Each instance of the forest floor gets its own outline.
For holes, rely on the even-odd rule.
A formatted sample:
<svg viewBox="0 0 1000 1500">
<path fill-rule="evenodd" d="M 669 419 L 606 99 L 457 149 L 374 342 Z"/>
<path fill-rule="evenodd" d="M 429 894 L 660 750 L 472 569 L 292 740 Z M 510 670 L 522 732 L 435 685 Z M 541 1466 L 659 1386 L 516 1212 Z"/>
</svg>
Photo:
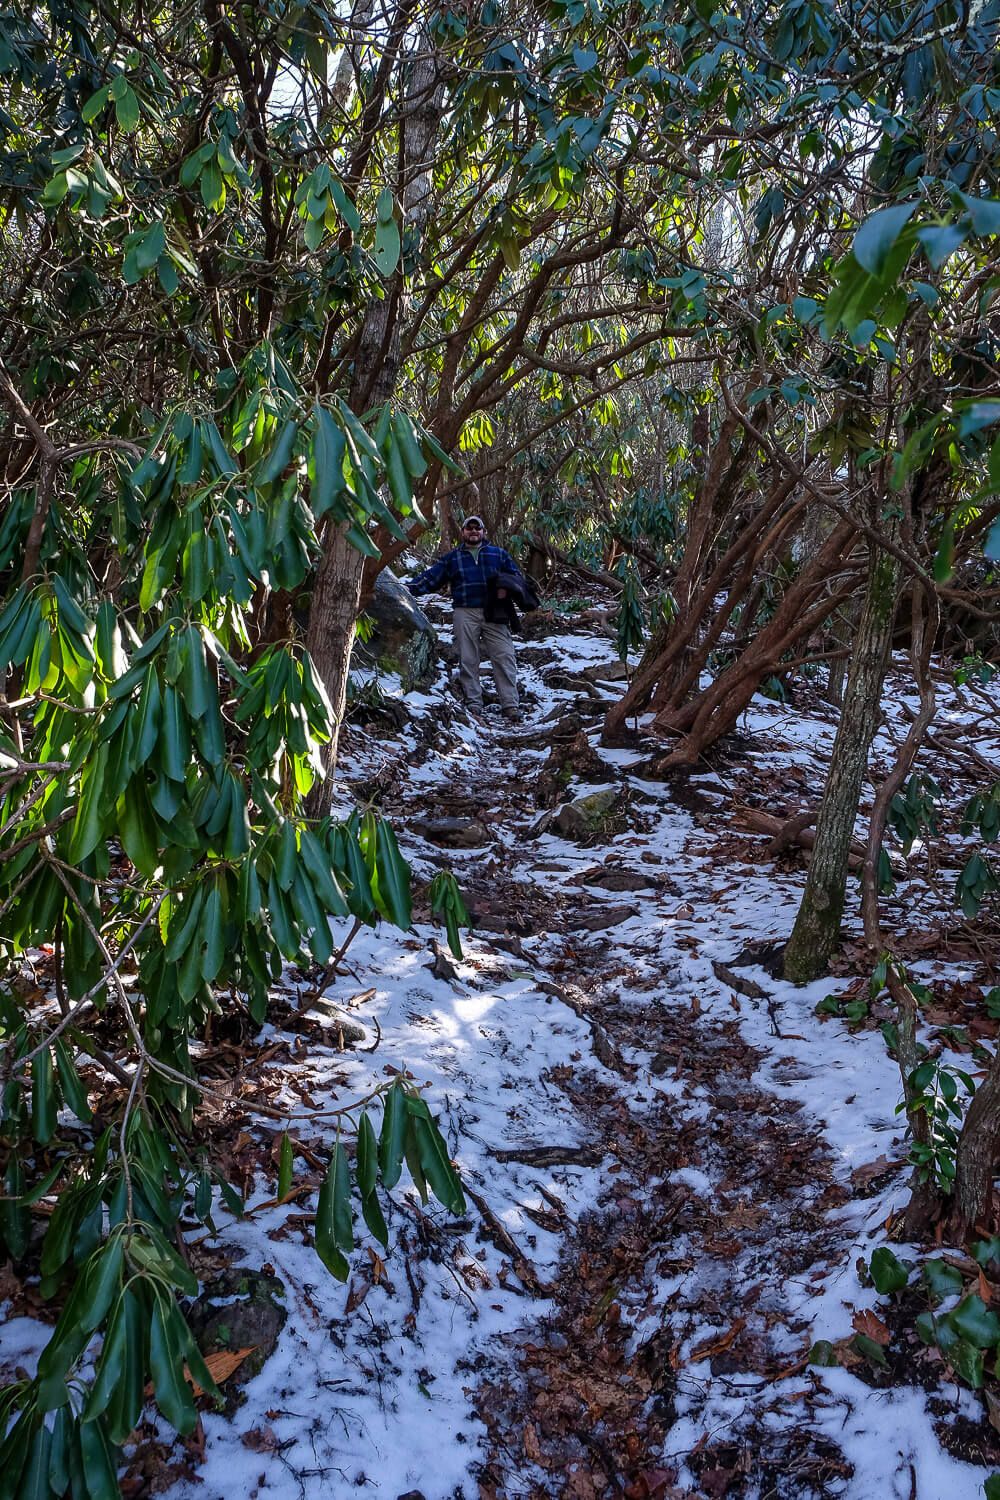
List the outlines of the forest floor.
<svg viewBox="0 0 1000 1500">
<path fill-rule="evenodd" d="M 897 1069 L 880 1028 L 890 1012 L 869 995 L 870 961 L 849 940 L 835 977 L 797 990 L 774 976 L 805 878 L 802 850 L 772 854 L 746 810 L 785 816 L 819 797 L 837 714 L 807 683 L 791 706 L 758 697 L 713 765 L 665 782 L 650 775 L 650 744 L 610 752 L 597 744 L 603 708 L 621 691 L 613 643 L 599 628 L 552 613 L 518 647 L 527 711 L 522 725 L 472 724 L 445 680 L 404 696 L 392 678 L 361 692 L 347 741 L 342 796 L 390 815 L 419 882 L 454 869 L 474 922 L 457 961 L 419 903 L 413 933 L 362 930 L 322 997 L 289 975 L 277 1020 L 258 1036 L 215 1034 L 201 1062 L 233 1088 L 284 1109 L 347 1100 L 399 1069 L 424 1084 L 466 1187 L 468 1215 L 456 1221 L 402 1183 L 386 1206 L 391 1250 L 356 1250 L 347 1286 L 331 1281 L 310 1248 L 309 1201 L 331 1139 L 320 1123 L 297 1133 L 300 1199 L 274 1204 L 275 1136 L 232 1113 L 204 1123 L 227 1139 L 232 1178 L 247 1185 L 249 1213 L 195 1251 L 201 1276 L 235 1264 L 281 1304 L 259 1373 L 233 1372 L 227 1413 L 206 1415 L 197 1443 L 171 1446 L 165 1428 L 143 1427 L 122 1490 L 136 1497 L 169 1487 L 178 1500 L 365 1495 L 393 1500 L 695 1500 L 829 1497 L 974 1500 L 1000 1460 L 995 1376 L 974 1392 L 912 1330 L 926 1294 L 879 1295 L 866 1268 L 880 1246 L 916 1265 L 920 1255 L 893 1237 L 909 1179 Z M 997 1024 L 981 1018 L 988 943 L 953 910 L 950 859 L 915 850 L 888 906 L 895 949 L 932 992 L 923 1019 L 931 1051 L 974 1073 Z M 1000 741 L 974 693 L 950 688 L 943 675 L 938 748 L 923 765 L 947 786 L 941 835 L 957 849 L 959 810 L 976 785 L 948 748 L 974 725 L 979 753 L 1000 764 Z M 894 683 L 871 762 L 876 776 L 886 769 L 916 702 Z M 7 1364 L 30 1364 L 39 1329 L 22 1315 L 9 1318 L 1 1351 Z M 960 1251 L 944 1258 L 988 1302 L 1000 1289 Z M 341 1047 L 344 1017 L 359 1024 L 358 1044 Z M 827 1341 L 828 1366 L 808 1363 L 816 1341 Z M 576 815 L 558 809 L 589 796 Z"/>
</svg>

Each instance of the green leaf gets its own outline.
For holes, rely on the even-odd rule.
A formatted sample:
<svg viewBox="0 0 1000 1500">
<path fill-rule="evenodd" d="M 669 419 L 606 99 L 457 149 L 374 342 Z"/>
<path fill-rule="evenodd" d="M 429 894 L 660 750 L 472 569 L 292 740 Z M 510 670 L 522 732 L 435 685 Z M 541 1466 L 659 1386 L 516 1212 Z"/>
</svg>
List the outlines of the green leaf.
<svg viewBox="0 0 1000 1500">
<path fill-rule="evenodd" d="M 191 752 L 190 736 L 184 706 L 180 695 L 172 684 L 166 683 L 163 689 L 162 703 L 160 763 L 166 776 L 172 781 L 181 784 L 185 781 L 189 765 Z"/>
<path fill-rule="evenodd" d="M 837 1357 L 832 1343 L 826 1340 L 819 1340 L 814 1343 L 808 1354 L 808 1363 L 820 1367 L 831 1367 L 837 1365 Z"/>
<path fill-rule="evenodd" d="M 170 1319 L 161 1294 L 155 1293 L 153 1299 L 153 1311 L 150 1332 L 149 1362 L 157 1403 L 164 1416 L 179 1433 L 187 1434 L 195 1427 L 197 1416 L 190 1387 L 184 1376 L 184 1351 L 172 1334 Z"/>
<path fill-rule="evenodd" d="M 405 1091 L 402 1084 L 396 1081 L 384 1097 L 382 1126 L 380 1133 L 378 1156 L 382 1180 L 386 1188 L 390 1190 L 398 1183 L 402 1170 L 407 1119 Z"/>
<path fill-rule="evenodd" d="M 363 1198 L 375 1191 L 378 1171 L 378 1148 L 373 1126 L 367 1112 L 362 1112 L 358 1128 L 356 1174 L 359 1190 Z"/>
<path fill-rule="evenodd" d="M 334 1185 L 333 1200 L 333 1229 L 336 1245 L 341 1249 L 346 1251 L 353 1248 L 354 1241 L 350 1201 L 351 1181 L 348 1160 L 344 1146 L 338 1141 L 334 1149 L 333 1162 Z"/>
<path fill-rule="evenodd" d="M 1000 199 L 981 199 L 959 194 L 968 211 L 973 231 L 976 235 L 986 236 L 1000 234 Z"/>
<path fill-rule="evenodd" d="M 219 877 L 215 877 L 210 884 L 203 908 L 199 933 L 199 940 L 202 946 L 201 977 L 209 984 L 217 977 L 224 961 L 226 952 L 222 890 Z"/>
<path fill-rule="evenodd" d="M 879 210 L 868 218 L 857 231 L 853 245 L 854 254 L 859 264 L 873 275 L 880 276 L 885 268 L 886 262 L 900 234 L 919 205 L 916 200 Z"/>
<path fill-rule="evenodd" d="M 105 776 L 108 760 L 108 746 L 103 742 L 85 762 L 81 776 L 79 801 L 69 840 L 68 857 L 71 863 L 78 864 L 96 848 L 105 834 L 105 822 L 102 812 Z"/>
<path fill-rule="evenodd" d="M 973 1294 L 965 1298 L 949 1315 L 950 1322 L 958 1334 L 969 1343 L 980 1349 L 993 1348 L 1000 1340 L 1000 1318 L 990 1310 L 978 1295 Z"/>
<path fill-rule="evenodd" d="M 376 825 L 376 865 L 378 893 L 386 913 L 397 926 L 404 930 L 410 929 L 412 918 L 411 871 L 400 852 L 391 826 L 383 819 L 378 819 Z"/>
<path fill-rule="evenodd" d="M 465 1202 L 458 1177 L 450 1161 L 445 1142 L 425 1100 L 415 1095 L 408 1095 L 406 1099 L 408 1126 L 423 1175 L 437 1198 L 452 1213 L 459 1214 L 465 1211 Z"/>
<path fill-rule="evenodd" d="M 88 1102 L 86 1090 L 77 1071 L 75 1063 L 63 1037 L 57 1037 L 54 1043 L 54 1047 L 61 1090 L 64 1102 L 83 1123 L 92 1121 L 93 1115 Z"/>
<path fill-rule="evenodd" d="M 140 121 L 140 109 L 139 102 L 132 88 L 126 83 L 124 88 L 115 98 L 115 107 L 118 126 L 124 133 L 130 133 L 136 129 Z"/>
<path fill-rule="evenodd" d="M 959 1338 L 946 1352 L 942 1350 L 948 1363 L 954 1372 L 963 1379 L 974 1389 L 980 1389 L 983 1384 L 983 1374 L 984 1358 L 982 1350 Z"/>
<path fill-rule="evenodd" d="M 97 90 L 85 103 L 81 111 L 81 117 L 84 123 L 89 124 L 102 112 L 107 103 L 110 91 L 110 84 L 106 84 Z"/>
<path fill-rule="evenodd" d="M 883 1369 L 888 1369 L 888 1362 L 882 1348 L 876 1341 L 865 1335 L 858 1333 L 851 1341 L 851 1347 L 871 1364 Z"/>
<path fill-rule="evenodd" d="M 282 1133 L 279 1157 L 279 1164 L 276 1195 L 279 1200 L 285 1198 L 290 1191 L 293 1183 L 294 1163 L 292 1141 L 287 1131 Z"/>
<path fill-rule="evenodd" d="M 43 1145 L 50 1141 L 55 1131 L 57 1107 L 56 1089 L 51 1049 L 47 1045 L 31 1062 L 32 1090 L 32 1135 L 36 1142 Z"/>
<path fill-rule="evenodd" d="M 50 1469 L 51 1435 L 50 1429 L 42 1423 L 36 1431 L 28 1455 L 28 1460 L 18 1493 L 18 1500 L 49 1500 L 50 1495 L 49 1474 Z"/>
<path fill-rule="evenodd" d="M 310 499 L 314 515 L 319 519 L 329 511 L 345 487 L 343 464 L 346 451 L 346 438 L 326 407 L 317 403 L 314 407 L 315 431 L 312 454 L 313 462 L 312 486 Z"/>
<path fill-rule="evenodd" d="M 64 1496 L 70 1488 L 75 1467 L 76 1419 L 68 1405 L 57 1412 L 53 1426 L 49 1463 L 48 1484 L 55 1496 Z"/>
<path fill-rule="evenodd" d="M 938 1301 L 960 1292 L 963 1282 L 962 1274 L 956 1268 L 941 1259 L 925 1262 L 921 1272 L 932 1296 Z"/>
<path fill-rule="evenodd" d="M 345 896 L 336 880 L 332 861 L 317 838 L 309 829 L 303 828 L 300 833 L 299 852 L 302 862 L 311 878 L 318 898 L 327 913 L 340 917 L 347 916 L 349 909 Z"/>
<path fill-rule="evenodd" d="M 108 1435 L 112 1443 L 123 1444 L 137 1423 L 143 1407 L 149 1333 L 149 1316 L 137 1293 L 126 1286 L 122 1296 L 124 1334 L 122 1375 L 107 1409 Z"/>
<path fill-rule="evenodd" d="M 114 1459 L 101 1422 L 83 1420 L 79 1428 L 79 1439 L 84 1476 L 89 1500 L 121 1500 Z"/>
<path fill-rule="evenodd" d="M 315 1248 L 322 1262 L 338 1281 L 346 1281 L 349 1274 L 349 1264 L 340 1247 L 337 1235 L 338 1207 L 336 1203 L 336 1155 L 331 1161 L 319 1193 L 315 1225 Z"/>
<path fill-rule="evenodd" d="M 384 277 L 389 277 L 395 270 L 399 260 L 401 245 L 399 228 L 393 219 L 385 222 L 380 221 L 377 225 L 374 249 L 374 258 L 377 268 Z"/>
<path fill-rule="evenodd" d="M 361 221 L 355 205 L 348 196 L 342 184 L 335 178 L 331 178 L 329 185 L 329 192 L 337 208 L 338 213 L 354 234 L 359 234 L 361 227 Z"/>
<path fill-rule="evenodd" d="M 886 1294 L 901 1290 L 907 1285 L 909 1274 L 909 1267 L 898 1259 L 888 1247 L 881 1247 L 873 1253 L 870 1265 L 870 1272 L 873 1283 L 879 1293 Z"/>
<path fill-rule="evenodd" d="M 257 475 L 257 482 L 262 485 L 270 484 L 280 477 L 291 461 L 299 431 L 297 423 L 290 419 L 284 423 L 274 444 L 267 458 L 261 465 Z"/>
<path fill-rule="evenodd" d="M 97 1328 L 105 1317 L 120 1287 L 124 1258 L 124 1250 L 121 1234 L 115 1234 L 95 1252 L 87 1266 L 86 1301 L 81 1307 L 79 1318 L 80 1327 L 88 1334 Z"/>
<path fill-rule="evenodd" d="M 94 1382 L 90 1390 L 82 1415 L 84 1426 L 93 1423 L 106 1409 L 123 1381 L 126 1361 L 126 1293 L 119 1296 L 105 1335 Z"/>
</svg>

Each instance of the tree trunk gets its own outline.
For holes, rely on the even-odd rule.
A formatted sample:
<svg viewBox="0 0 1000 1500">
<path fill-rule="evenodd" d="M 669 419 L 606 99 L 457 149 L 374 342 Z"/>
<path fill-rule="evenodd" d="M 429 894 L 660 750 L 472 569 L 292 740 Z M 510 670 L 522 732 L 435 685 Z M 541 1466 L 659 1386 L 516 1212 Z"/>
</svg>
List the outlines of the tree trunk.
<svg viewBox="0 0 1000 1500">
<path fill-rule="evenodd" d="M 345 706 L 351 651 L 360 604 L 365 559 L 348 540 L 344 526 L 328 530 L 316 576 L 306 640 L 307 648 L 330 700 L 333 718 L 333 735 L 324 753 L 325 779 L 313 789 L 307 803 L 310 816 L 321 816 L 329 804 L 339 748 L 339 731 Z M 414 229 L 421 236 L 432 208 L 434 146 L 442 117 L 443 97 L 437 53 L 426 37 L 408 76 L 401 168 L 403 232 Z M 395 391 L 401 359 L 400 318 L 406 301 L 401 264 L 382 299 L 370 302 L 361 329 L 348 404 L 359 415 L 390 400 Z"/>
<path fill-rule="evenodd" d="M 935 714 L 936 694 L 930 663 L 938 628 L 940 613 L 937 595 L 930 589 L 913 581 L 911 652 L 914 678 L 920 693 L 920 709 L 898 753 L 893 767 L 877 791 L 869 826 L 864 864 L 861 875 L 861 904 L 865 941 L 872 952 L 880 952 L 885 946 L 880 927 L 878 898 L 879 894 L 878 867 L 890 805 L 911 769 Z"/>
<path fill-rule="evenodd" d="M 845 897 L 849 854 L 870 746 L 877 726 L 879 706 L 891 642 L 898 564 L 889 554 L 874 548 L 870 560 L 868 585 L 854 649 L 844 703 L 817 822 L 817 834 L 803 898 L 784 957 L 784 977 L 794 983 L 806 983 L 824 973 L 838 942 Z"/>
<path fill-rule="evenodd" d="M 627 719 L 644 711 L 652 699 L 658 708 L 677 700 L 678 683 L 690 683 L 692 659 L 702 660 L 712 643 L 698 656 L 693 645 L 715 609 L 719 594 L 726 588 L 736 568 L 753 571 L 766 545 L 798 522 L 798 505 L 781 514 L 795 482 L 782 479 L 775 485 L 760 511 L 743 525 L 707 575 L 702 567 L 700 584 L 695 588 L 692 557 L 696 552 L 700 565 L 706 562 L 699 539 L 704 528 L 685 545 L 685 555 L 672 589 L 678 613 L 654 632 L 624 696 L 607 711 L 601 742 L 612 745 L 622 736 Z M 742 591 L 740 584 L 731 585 L 728 609 L 735 606 Z"/>
<path fill-rule="evenodd" d="M 852 523 L 844 521 L 831 535 L 822 551 L 805 564 L 789 588 L 776 611 L 741 655 L 695 698 L 686 703 L 661 709 L 654 721 L 654 729 L 663 734 L 679 734 L 684 737 L 661 763 L 661 770 L 692 764 L 733 727 L 763 680 L 777 669 L 786 653 L 815 630 L 854 583 L 842 581 L 839 593 L 831 593 L 831 579 L 842 572 L 844 557 L 853 544 L 855 533 Z"/>
<path fill-rule="evenodd" d="M 980 1083 L 968 1110 L 957 1148 L 953 1206 L 953 1225 L 961 1239 L 987 1219 L 1000 1150 L 1000 1047 L 996 1048 L 987 1078 Z"/>
</svg>

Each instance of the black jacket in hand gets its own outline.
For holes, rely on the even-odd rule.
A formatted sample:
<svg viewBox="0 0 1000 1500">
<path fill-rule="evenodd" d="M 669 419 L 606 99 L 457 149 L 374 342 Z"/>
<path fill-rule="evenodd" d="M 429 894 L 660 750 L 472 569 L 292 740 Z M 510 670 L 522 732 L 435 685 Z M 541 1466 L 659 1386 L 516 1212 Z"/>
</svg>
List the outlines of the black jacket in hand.
<svg viewBox="0 0 1000 1500">
<path fill-rule="evenodd" d="M 518 607 L 525 612 L 531 612 L 539 608 L 539 598 L 531 583 L 519 573 L 501 571 L 487 580 L 487 595 L 484 607 L 484 619 L 491 624 L 506 624 L 512 632 L 520 631 L 520 621 L 517 611 Z M 502 590 L 505 597 L 497 598 Z"/>
</svg>

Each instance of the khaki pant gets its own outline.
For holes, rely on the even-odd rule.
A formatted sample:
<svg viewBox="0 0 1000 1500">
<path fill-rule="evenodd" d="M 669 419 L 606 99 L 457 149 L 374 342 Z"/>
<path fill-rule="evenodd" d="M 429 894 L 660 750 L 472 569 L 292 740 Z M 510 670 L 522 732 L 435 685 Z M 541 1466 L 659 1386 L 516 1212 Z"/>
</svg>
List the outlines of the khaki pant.
<svg viewBox="0 0 1000 1500">
<path fill-rule="evenodd" d="M 485 653 L 492 665 L 496 685 L 502 709 L 517 709 L 519 705 L 515 656 L 512 636 L 508 626 L 486 622 L 481 608 L 456 607 L 453 612 L 453 634 L 458 653 L 460 679 L 464 695 L 471 709 L 482 712 L 483 702 L 480 675 L 481 649 Z"/>
</svg>

